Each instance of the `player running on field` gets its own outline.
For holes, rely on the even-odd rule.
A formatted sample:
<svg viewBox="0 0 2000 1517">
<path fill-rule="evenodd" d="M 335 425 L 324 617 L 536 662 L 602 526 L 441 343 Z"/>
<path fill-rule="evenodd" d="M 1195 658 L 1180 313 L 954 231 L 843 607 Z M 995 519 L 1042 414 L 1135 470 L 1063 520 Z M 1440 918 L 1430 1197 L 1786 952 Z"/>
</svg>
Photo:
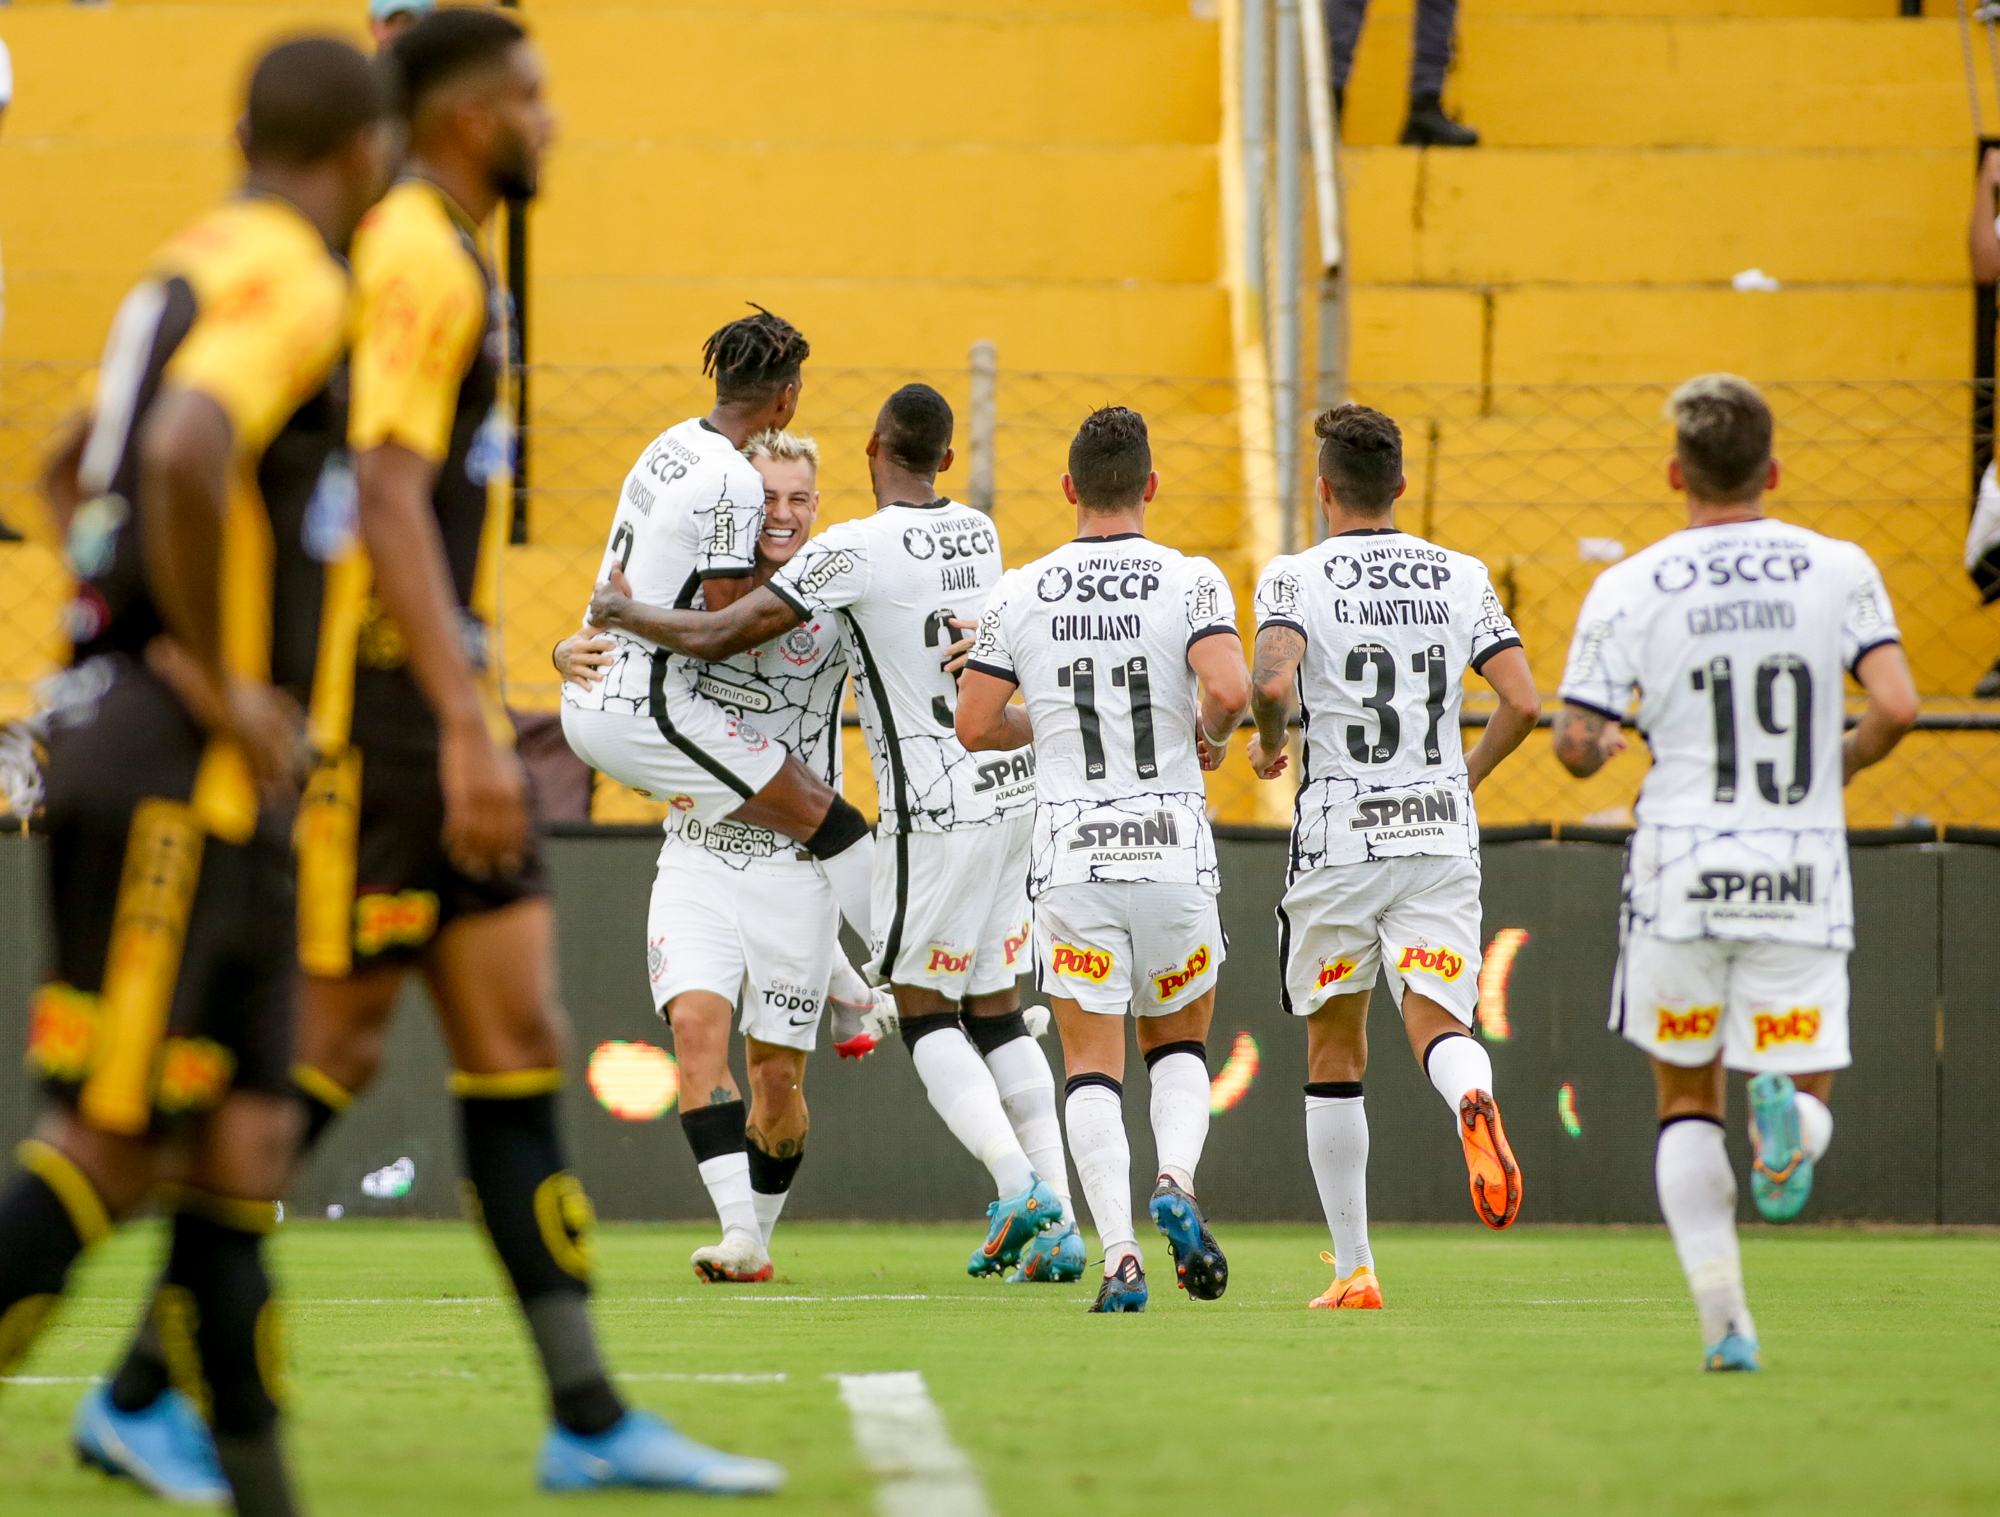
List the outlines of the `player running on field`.
<svg viewBox="0 0 2000 1517">
<path fill-rule="evenodd" d="M 666 613 L 602 588 L 591 613 L 700 658 L 723 658 L 821 615 L 838 613 L 882 804 L 870 964 L 894 988 L 902 1033 L 931 1102 L 958 1140 L 988 1168 L 999 1197 L 989 1208 L 989 1234 L 967 1266 L 977 1276 L 1020 1263 L 1013 1280 L 1077 1279 L 1084 1261 L 1067 1202 L 1067 1179 L 1049 1064 L 1021 1012 L 1017 981 L 1027 950 L 1026 851 L 1033 787 L 1032 756 L 980 761 L 969 756 L 954 734 L 956 630 L 976 615 L 1003 570 L 991 519 L 935 492 L 935 476 L 951 464 L 952 412 L 931 387 L 910 384 L 885 401 L 866 446 L 876 513 L 826 530 L 778 575 L 719 614 Z"/>
<path fill-rule="evenodd" d="M 704 827 L 726 819 L 793 838 L 819 863 L 844 916 L 866 939 L 874 840 L 864 816 L 780 743 L 703 692 L 701 667 L 641 629 L 597 618 L 590 624 L 609 631 L 617 647 L 602 679 L 590 686 L 563 685 L 562 728 L 572 750 L 589 765 Z M 659 607 L 726 607 L 752 591 L 764 498 L 762 478 L 740 450 L 754 434 L 785 428 L 796 412 L 809 344 L 789 323 L 759 308 L 713 333 L 703 347 L 704 373 L 714 376 L 717 400 L 708 417 L 685 420 L 653 439 L 632 467 L 621 489 L 597 583 L 611 584 L 614 571 L 635 601 Z M 775 632 L 729 650 L 746 651 Z"/>
<path fill-rule="evenodd" d="M 247 1517 L 284 1517 L 295 1509 L 279 1441 L 279 1313 L 262 1258 L 299 1122 L 290 1082 L 293 1020 L 290 826 L 298 792 L 299 702 L 309 702 L 316 741 L 344 724 L 345 675 L 320 641 L 338 642 L 338 616 L 320 614 L 335 560 L 352 553 L 351 493 L 340 490 L 341 358 L 349 316 L 349 278 L 337 254 L 386 182 L 393 148 L 385 94 L 368 62 L 345 42 L 309 38 L 272 48 L 254 68 L 243 125 L 244 191 L 170 241 L 116 314 L 89 415 L 47 477 L 78 585 L 67 619 L 76 654 L 52 701 L 47 813 L 53 967 L 35 1002 L 27 1060 L 55 1098 L 0 1199 L 0 1375 L 11 1374 L 52 1315 L 77 1256 L 157 1192 L 172 1217 L 156 1330 L 203 1394 L 201 1412 L 179 1391 L 122 1409 L 116 1390 L 92 1389 L 73 1433 L 82 1459 L 179 1501 L 232 1504 Z"/>
<path fill-rule="evenodd" d="M 1227 583 L 1215 566 L 1144 538 L 1145 507 L 1158 489 L 1145 424 L 1136 412 L 1114 406 L 1091 414 L 1073 441 L 1062 489 L 1077 509 L 1078 539 L 1005 577 L 983 615 L 960 693 L 956 730 L 971 751 L 1036 750 L 1037 798 L 1030 876 L 1038 985 L 1050 994 L 1066 1060 L 1068 1138 L 1105 1253 L 1104 1278 L 1091 1311 L 1143 1311 L 1148 1295 L 1131 1215 L 1130 1155 L 1122 1111 L 1126 1011 L 1132 1011 L 1152 1086 L 1151 1115 L 1158 1162 L 1150 1216 L 1172 1245 L 1180 1284 L 1196 1299 L 1218 1299 L 1227 1287 L 1227 1264 L 1195 1201 L 1194 1179 L 1211 1113 L 1206 1051 L 1218 971 L 1227 950 L 1215 902 L 1219 877 L 1201 773 L 1220 766 L 1230 734 L 1248 709 L 1248 680 Z M 1018 685 L 1026 708 L 1007 704 Z"/>
<path fill-rule="evenodd" d="M 1274 560 L 1259 578 L 1253 709 L 1258 728 L 1249 757 L 1260 777 L 1273 778 L 1286 767 L 1287 722 L 1296 703 L 1305 733 L 1285 897 L 1279 905 L 1281 996 L 1287 1011 L 1307 1021 L 1306 1129 L 1309 1157 L 1334 1244 L 1335 1281 L 1313 1307 L 1380 1308 L 1366 1221 L 1367 1128 L 1363 1098 L 1368 1003 L 1379 971 L 1385 971 L 1413 1052 L 1455 1117 L 1478 1216 L 1494 1229 L 1511 1225 L 1522 1201 L 1521 1177 L 1494 1102 L 1491 1060 L 1471 1034 L 1481 953 L 1480 866 L 1473 790 L 1522 741 L 1538 721 L 1539 699 L 1525 654 L 1481 561 L 1401 532 L 1394 523 L 1394 503 L 1405 490 L 1400 433 L 1390 417 L 1351 403 L 1320 415 L 1317 498 L 1331 535 L 1311 550 Z M 1459 719 L 1467 670 L 1484 676 L 1502 699 L 1475 748 L 1464 751 Z"/>
<path fill-rule="evenodd" d="M 671 1023 L 680 1073 L 682 1126 L 724 1230 L 722 1241 L 696 1250 L 691 1261 L 698 1278 L 713 1282 L 769 1280 L 771 1235 L 804 1155 L 809 1118 L 801 1087 L 824 1009 L 834 1007 L 836 1044 L 844 1056 L 861 1056 L 875 1045 L 869 1022 L 892 1026 L 893 1001 L 867 987 L 838 945 L 839 915 L 831 890 L 809 854 L 778 833 L 726 819 L 708 824 L 670 809 L 650 907 L 647 934 L 648 970 L 656 1006 Z M 836 789 L 841 781 L 840 705 L 848 666 L 831 614 L 816 617 L 771 642 L 702 669 L 699 688 L 739 719 L 776 740 Z M 762 529 L 757 541 L 755 582 L 763 583 L 805 544 L 818 514 L 817 445 L 809 438 L 768 431 L 751 439 L 745 452 L 764 481 Z M 586 630 L 557 647 L 558 669 L 587 687 L 615 654 L 615 644 Z M 728 1062 L 731 1018 L 740 994 L 751 1098 L 747 1112 Z"/>
<path fill-rule="evenodd" d="M 358 629 L 352 747 L 325 758 L 309 785 L 298 832 L 302 986 L 298 1083 L 308 1108 L 307 1146 L 376 1074 L 393 1005 L 412 965 L 424 972 L 452 1057 L 468 1191 L 519 1301 L 538 1353 L 554 1419 L 537 1462 L 542 1487 L 663 1486 L 725 1492 L 775 1489 L 780 1468 L 708 1450 L 621 1399 L 602 1364 L 588 1309 L 590 1203 L 565 1161 L 555 1116 L 564 1029 L 553 986 L 552 913 L 487 646 L 512 492 L 506 420 L 504 302 L 478 248 L 479 231 L 505 195 L 531 196 L 553 121 L 542 94 L 542 62 L 517 22 L 499 11 L 446 7 L 417 21 L 389 50 L 409 133 L 406 173 L 364 223 L 353 244 L 357 303 L 349 441 L 373 589 Z M 113 1398 L 142 1396 L 167 1378 L 157 1342 L 142 1336 L 113 1384 Z"/>
<path fill-rule="evenodd" d="M 1686 499 L 1688 526 L 1602 572 L 1586 596 L 1569 654 L 1554 735 L 1557 757 L 1573 775 L 1588 777 L 1624 747 L 1619 725 L 1629 716 L 1652 750 L 1630 846 L 1610 1025 L 1650 1055 L 1659 1099 L 1655 1186 L 1700 1317 L 1707 1370 L 1758 1370 L 1760 1342 L 1745 1296 L 1735 1223 L 1736 1185 L 1724 1142 L 1725 1068 L 1749 1072 L 1753 1199 L 1770 1221 L 1797 1216 L 1832 1136 L 1832 1074 L 1850 1063 L 1848 957 L 1854 938 L 1843 785 L 1888 754 L 1917 718 L 1918 702 L 1882 576 L 1861 547 L 1765 517 L 1763 495 L 1779 481 L 1769 406 L 1747 380 L 1715 373 L 1683 383 L 1668 403 L 1676 439 L 1666 478 Z M 1869 696 L 1858 725 L 1843 736 L 1849 673 Z"/>
</svg>

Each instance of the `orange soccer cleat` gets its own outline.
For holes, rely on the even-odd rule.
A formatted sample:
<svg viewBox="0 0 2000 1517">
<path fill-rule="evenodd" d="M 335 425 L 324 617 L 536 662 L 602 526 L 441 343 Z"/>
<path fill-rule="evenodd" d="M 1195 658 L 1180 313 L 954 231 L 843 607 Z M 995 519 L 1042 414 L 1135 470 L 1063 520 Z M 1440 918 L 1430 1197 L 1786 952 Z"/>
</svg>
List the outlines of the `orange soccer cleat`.
<svg viewBox="0 0 2000 1517">
<path fill-rule="evenodd" d="M 1378 1280 L 1371 1267 L 1363 1265 L 1344 1278 L 1337 1278 L 1323 1294 L 1308 1303 L 1310 1308 L 1327 1308 L 1381 1310 L 1384 1304 Z M 1321 1261 L 1337 1270 L 1337 1261 L 1332 1253 L 1321 1251 Z"/>
<path fill-rule="evenodd" d="M 1488 1092 L 1474 1090 L 1462 1098 L 1459 1108 L 1462 1146 L 1470 1177 L 1470 1189 L 1475 1211 L 1490 1228 L 1504 1229 L 1517 1218 L 1522 1199 L 1521 1174 L 1503 1130 L 1496 1104 Z"/>
</svg>

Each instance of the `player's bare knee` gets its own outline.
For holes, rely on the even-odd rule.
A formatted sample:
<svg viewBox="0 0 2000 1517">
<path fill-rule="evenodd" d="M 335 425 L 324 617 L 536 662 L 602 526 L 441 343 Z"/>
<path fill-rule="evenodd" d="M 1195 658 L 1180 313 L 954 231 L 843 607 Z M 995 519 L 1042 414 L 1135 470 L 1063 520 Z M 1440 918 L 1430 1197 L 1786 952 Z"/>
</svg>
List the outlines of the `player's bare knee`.
<svg viewBox="0 0 2000 1517">
<path fill-rule="evenodd" d="M 38 1125 L 36 1136 L 60 1152 L 89 1182 L 112 1222 L 127 1220 L 145 1202 L 151 1191 L 159 1161 L 157 1146 L 146 1139 L 108 1133 L 92 1126 L 71 1111 L 55 1110 Z"/>
</svg>

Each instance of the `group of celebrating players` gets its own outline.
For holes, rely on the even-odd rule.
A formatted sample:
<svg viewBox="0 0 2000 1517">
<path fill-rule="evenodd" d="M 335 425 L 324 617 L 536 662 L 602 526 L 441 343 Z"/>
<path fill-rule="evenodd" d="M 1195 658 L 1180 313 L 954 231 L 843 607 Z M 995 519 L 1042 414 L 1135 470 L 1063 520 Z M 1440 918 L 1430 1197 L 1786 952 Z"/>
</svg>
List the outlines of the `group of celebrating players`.
<svg viewBox="0 0 2000 1517">
<path fill-rule="evenodd" d="M 1083 420 L 1061 481 L 1078 537 L 1009 572 L 991 518 L 936 491 L 953 458 L 951 408 L 923 384 L 887 397 L 865 448 L 876 511 L 816 534 L 818 449 L 792 423 L 809 345 L 761 308 L 708 339 L 715 408 L 656 437 L 622 483 L 598 584 L 579 631 L 556 647 L 565 737 L 586 763 L 664 804 L 666 834 L 648 916 L 647 974 L 682 1067 L 682 1125 L 723 1229 L 691 1262 L 709 1282 L 769 1279 L 771 1236 L 806 1148 L 805 1062 L 828 1011 L 844 1057 L 900 1033 L 932 1106 L 996 1188 L 969 1271 L 1029 1283 L 1080 1279 L 1087 1260 L 1067 1177 L 1073 1159 L 1104 1256 L 1094 1312 L 1147 1306 L 1122 1105 L 1128 1011 L 1148 1070 L 1155 1181 L 1148 1210 L 1192 1299 L 1221 1297 L 1229 1267 L 1195 1194 L 1211 1098 L 1205 1051 L 1226 944 L 1204 786 L 1247 717 L 1259 777 L 1299 770 L 1280 937 L 1285 1010 L 1307 1022 L 1306 1146 L 1333 1242 L 1322 1308 L 1382 1307 L 1366 1221 L 1365 1013 L 1380 976 L 1462 1140 L 1475 1213 L 1493 1229 L 1516 1220 L 1524 1189 L 1473 1023 L 1482 940 L 1476 789 L 1541 720 L 1530 662 L 1483 563 L 1398 530 L 1402 440 L 1390 418 L 1354 404 L 1321 415 L 1316 495 L 1329 535 L 1262 571 L 1248 663 L 1223 573 L 1144 535 L 1158 480 L 1143 419 L 1111 406 Z M 55 1099 L 0 1200 L 0 1374 L 26 1355 L 82 1251 L 150 1200 L 172 1215 L 166 1267 L 124 1362 L 79 1408 L 74 1440 L 86 1459 L 176 1499 L 226 1499 L 256 1517 L 295 1509 L 279 1439 L 279 1336 L 261 1250 L 287 1176 L 379 1068 L 390 1008 L 411 965 L 426 977 L 453 1059 L 469 1198 L 517 1294 L 551 1401 L 541 1484 L 774 1491 L 782 1469 L 697 1445 L 614 1390 L 588 1317 L 590 1209 L 556 1131 L 563 1020 L 552 989 L 551 911 L 488 647 L 510 484 L 506 309 L 477 237 L 502 197 L 531 195 L 551 129 L 536 52 L 512 18 L 447 7 L 398 37 L 380 67 L 330 39 L 284 43 L 258 63 L 243 124 L 246 190 L 172 241 L 117 313 L 92 402 L 46 479 L 77 577 L 72 664 L 51 697 L 46 821 L 56 961 L 35 1005 L 28 1057 Z M 1708 1369 L 1757 1369 L 1723 1140 L 1724 1066 L 1750 1071 L 1755 1199 L 1768 1217 L 1796 1216 L 1831 1136 L 1830 1080 L 1846 1063 L 1851 904 L 1841 787 L 1914 722 L 1917 703 L 1882 580 L 1861 549 L 1762 516 L 1776 476 L 1770 411 L 1747 381 L 1706 375 L 1675 392 L 1669 483 L 1687 496 L 1689 526 L 1600 574 L 1583 607 L 1554 718 L 1557 757 L 1581 777 L 1618 752 L 1629 720 L 1652 748 L 1629 861 L 1612 1025 L 1651 1055 L 1659 1089 L 1658 1195 L 1700 1313 Z M 873 827 L 841 794 L 841 703 L 851 679 L 882 808 Z M 1468 671 L 1500 698 L 1470 751 L 1459 738 Z M 1066 1063 L 1063 1109 L 1039 1037 L 1052 1014 Z M 1031 965 L 1050 1010 L 1023 1009 L 1018 979 Z M 838 944 L 843 919 L 869 949 L 858 971 Z M 750 1101 L 728 1059 L 740 1013 Z M 1869 703 L 1844 735 L 1846 674 Z"/>
</svg>

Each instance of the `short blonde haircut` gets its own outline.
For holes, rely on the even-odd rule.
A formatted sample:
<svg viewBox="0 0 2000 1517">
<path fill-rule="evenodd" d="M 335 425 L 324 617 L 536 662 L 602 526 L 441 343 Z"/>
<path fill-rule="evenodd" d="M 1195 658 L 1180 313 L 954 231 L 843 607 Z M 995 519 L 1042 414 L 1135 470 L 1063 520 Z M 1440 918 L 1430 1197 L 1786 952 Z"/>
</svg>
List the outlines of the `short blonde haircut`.
<svg viewBox="0 0 2000 1517">
<path fill-rule="evenodd" d="M 1676 430 L 1676 451 L 1690 495 L 1715 503 L 1735 503 L 1754 499 L 1762 491 L 1771 456 L 1774 426 L 1771 410 L 1754 384 L 1738 375 L 1719 372 L 1695 376 L 1674 389 L 1665 411 Z"/>
<path fill-rule="evenodd" d="M 815 439 L 809 436 L 796 435 L 782 429 L 766 429 L 752 437 L 743 448 L 744 455 L 751 460 L 764 456 L 776 462 L 806 462 L 816 473 L 820 463 L 819 450 Z"/>
</svg>

